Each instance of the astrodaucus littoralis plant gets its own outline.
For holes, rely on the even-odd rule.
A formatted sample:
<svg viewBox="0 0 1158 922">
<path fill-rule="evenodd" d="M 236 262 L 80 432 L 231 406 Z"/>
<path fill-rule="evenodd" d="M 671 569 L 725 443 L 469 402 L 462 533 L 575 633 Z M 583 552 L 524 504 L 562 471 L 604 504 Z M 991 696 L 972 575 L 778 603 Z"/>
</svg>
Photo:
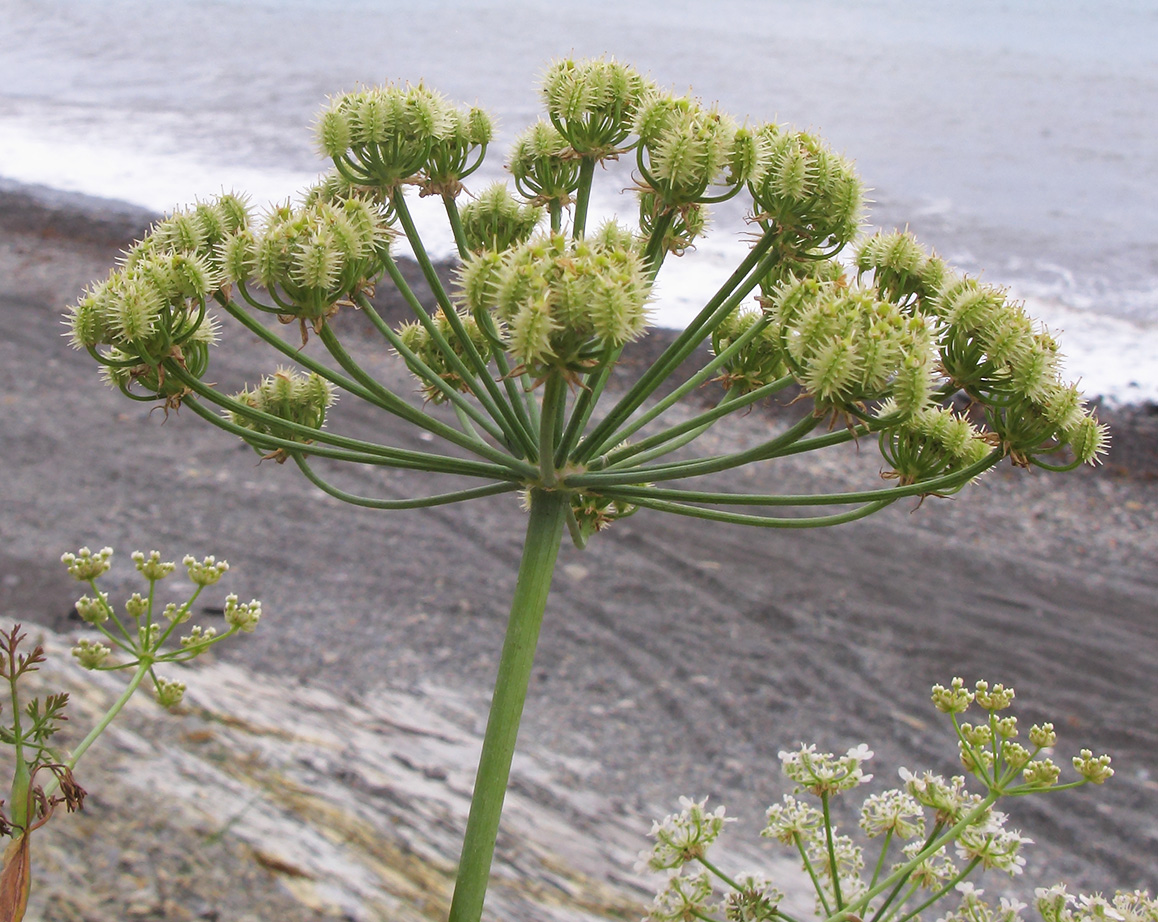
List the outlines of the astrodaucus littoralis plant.
<svg viewBox="0 0 1158 922">
<path fill-rule="evenodd" d="M 103 635 L 104 641 L 80 638 L 71 653 L 84 669 L 127 672 L 131 677 L 121 693 L 78 744 L 66 752 L 52 739 L 62 728 L 69 696 L 65 692 L 27 699 L 20 687 L 46 660 L 44 648 L 39 642 L 26 652 L 19 651 L 27 636 L 18 624 L 6 632 L 0 631 L 0 678 L 7 679 L 8 721 L 0 723 L 0 745 L 11 748 L 13 771 L 6 805 L 0 799 L 0 836 L 9 837 L 0 869 L 0 922 L 18 922 L 25 916 L 31 883 L 31 834 L 46 824 L 60 803 L 70 812 L 82 807 L 86 793 L 72 774 L 78 762 L 119 714 L 144 682 L 150 680 L 158 704 L 169 709 L 179 705 L 186 689 L 182 682 L 158 675 L 155 667 L 190 662 L 218 643 L 239 633 L 253 633 L 261 617 L 261 604 L 255 600 L 241 604 L 234 593 L 226 597 L 223 609 L 225 631 L 193 625 L 185 633 L 179 628 L 191 619 L 194 604 L 205 588 L 217 584 L 229 567 L 226 561 L 188 556 L 183 561 L 193 592 L 185 602 L 161 605 L 156 586 L 174 571 L 176 563 L 163 561 L 159 552 L 135 552 L 130 556 L 147 585 L 146 594 L 135 593 L 124 601 L 120 613 L 96 581 L 110 569 L 113 552 L 108 546 L 94 553 L 87 547 L 61 557 L 70 575 L 93 591 L 76 601 L 76 614 L 91 628 Z M 42 772 L 49 777 L 46 783 L 37 780 Z"/>
<path fill-rule="evenodd" d="M 864 190 L 850 163 L 812 135 L 771 124 L 749 128 L 695 99 L 672 96 L 630 68 L 608 60 L 554 63 L 542 79 L 546 117 L 517 138 L 508 165 L 515 191 L 496 185 L 464 200 L 462 181 L 483 162 L 493 131 L 484 111 L 458 109 L 424 86 L 384 86 L 336 97 L 318 119 L 317 139 L 335 166 L 294 205 L 276 206 L 255 221 L 242 197 L 228 194 L 165 218 L 72 308 L 71 342 L 97 359 L 107 380 L 131 398 L 183 409 L 244 440 L 263 456 L 295 464 L 312 484 L 343 501 L 375 509 L 410 509 L 521 492 L 530 514 L 451 910 L 455 922 L 479 919 L 537 636 L 564 527 L 578 547 L 620 517 L 644 510 L 760 527 L 809 528 L 854 521 L 908 497 L 952 494 L 1003 460 L 1062 471 L 1097 459 L 1108 439 L 1074 387 L 1060 379 L 1057 342 L 1001 290 L 959 275 L 905 232 L 858 239 Z M 750 250 L 694 319 L 631 386 L 611 397 L 607 381 L 625 346 L 647 332 L 650 292 L 667 258 L 694 245 L 705 231 L 708 205 L 741 196 L 749 203 Z M 869 490 L 798 495 L 746 495 L 711 489 L 713 474 L 872 437 L 880 446 L 891 482 Z M 794 387 L 811 411 L 754 447 L 715 454 L 677 453 L 716 424 Z M 422 402 L 448 405 L 454 416 L 428 413 L 418 398 L 391 391 L 355 361 L 330 320 L 340 309 L 358 309 L 415 377 Z M 223 393 L 206 374 L 221 324 L 211 305 L 268 345 L 284 364 L 237 394 Z M 419 470 L 474 479 L 475 485 L 406 500 L 354 495 L 331 483 L 328 464 Z M 413 451 L 343 434 L 326 427 L 339 392 L 423 429 L 448 451 Z M 406 190 L 441 197 L 461 262 L 457 286 L 443 287 L 412 218 Z M 631 156 L 638 188 L 630 221 L 587 226 L 591 189 L 599 164 Z M 408 242 L 438 305 L 428 311 L 405 280 L 394 255 L 399 236 Z M 382 283 L 394 284 L 414 314 L 410 322 L 391 327 L 369 299 Z M 662 384 L 706 341 L 715 353 L 696 373 L 655 399 Z M 723 382 L 724 394 L 713 408 L 668 414 L 709 380 Z M 973 406 L 968 416 L 949 408 L 959 394 Z M 288 338 L 278 333 L 271 319 L 294 325 Z"/>
</svg>

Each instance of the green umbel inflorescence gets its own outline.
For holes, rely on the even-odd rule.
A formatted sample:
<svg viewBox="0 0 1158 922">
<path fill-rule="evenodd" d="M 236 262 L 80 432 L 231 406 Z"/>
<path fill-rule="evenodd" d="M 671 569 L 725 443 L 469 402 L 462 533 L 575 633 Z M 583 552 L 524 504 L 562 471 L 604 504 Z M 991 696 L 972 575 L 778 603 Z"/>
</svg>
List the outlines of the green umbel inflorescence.
<svg viewBox="0 0 1158 922">
<path fill-rule="evenodd" d="M 477 474 L 497 490 L 541 486 L 572 491 L 576 509 L 652 508 L 735 521 L 751 520 L 710 507 L 734 502 L 723 494 L 659 489 L 655 482 L 701 475 L 842 440 L 839 434 L 807 441 L 809 424 L 763 450 L 682 463 L 667 458 L 721 418 L 794 385 L 813 401 L 813 419 L 843 420 L 850 439 L 876 432 L 892 487 L 857 492 L 861 509 L 907 495 L 952 492 L 1001 458 L 1058 469 L 1096 461 L 1108 439 L 1075 387 L 1062 379 L 1058 343 L 1001 290 L 957 273 L 906 232 L 858 238 L 864 189 L 850 163 L 810 134 L 771 124 L 749 127 L 694 98 L 674 96 L 619 62 L 601 60 L 552 64 L 541 82 L 547 117 L 517 137 L 509 164 L 516 193 L 496 183 L 459 208 L 462 181 L 478 168 L 494 130 L 482 110 L 456 107 L 423 86 L 389 86 L 338 96 L 318 121 L 319 144 L 336 166 L 295 205 L 282 204 L 255 221 L 242 199 L 231 194 L 166 218 L 71 310 L 71 340 L 97 357 L 108 380 L 133 397 L 191 404 L 262 451 L 305 464 L 310 456 Z M 598 406 L 622 347 L 646 333 L 652 292 L 667 254 L 681 254 L 705 233 L 710 203 L 746 195 L 757 236 L 750 255 L 673 345 L 607 411 Z M 480 457 L 476 465 L 322 433 L 325 410 L 339 390 L 375 404 Z M 423 399 L 453 407 L 459 426 L 433 419 L 371 378 L 348 354 L 328 322 L 343 305 L 361 308 L 418 380 Z M 288 366 L 238 395 L 224 396 L 204 382 L 221 324 L 208 307 L 213 301 L 280 352 Z M 444 290 L 410 218 L 405 189 L 441 195 L 463 260 L 457 290 Z M 639 185 L 636 221 L 585 227 L 595 165 L 634 150 Z M 718 407 L 664 427 L 662 414 L 695 386 L 714 377 L 726 387 Z M 405 235 L 436 297 L 435 309 L 424 308 L 392 261 L 391 239 Z M 644 410 L 667 376 L 706 338 L 716 355 L 688 384 Z M 385 276 L 399 288 L 415 317 L 393 327 L 378 315 L 368 297 Z M 263 312 L 299 326 L 302 346 L 314 332 L 334 362 L 312 360 L 259 322 Z M 969 413 L 949 408 L 956 395 L 968 397 Z M 783 505 L 771 496 L 750 498 L 749 506 Z M 572 535 L 590 532 L 573 517 Z M 629 439 L 649 423 L 646 439 Z"/>
</svg>

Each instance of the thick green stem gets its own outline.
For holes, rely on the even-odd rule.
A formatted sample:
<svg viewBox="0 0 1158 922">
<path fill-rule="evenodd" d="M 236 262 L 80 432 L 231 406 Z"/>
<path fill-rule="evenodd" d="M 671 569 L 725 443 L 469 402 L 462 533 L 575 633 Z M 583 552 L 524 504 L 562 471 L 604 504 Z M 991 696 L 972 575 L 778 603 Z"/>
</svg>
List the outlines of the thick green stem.
<svg viewBox="0 0 1158 922">
<path fill-rule="evenodd" d="M 569 501 L 566 493 L 534 489 L 531 493 L 531 513 L 476 779 L 450 914 L 448 922 L 478 922 L 482 912 L 509 773 L 536 648 Z"/>
<path fill-rule="evenodd" d="M 585 235 L 586 224 L 591 188 L 596 161 L 594 157 L 586 156 L 580 160 L 579 180 L 572 229 L 572 237 L 577 240 Z"/>
</svg>

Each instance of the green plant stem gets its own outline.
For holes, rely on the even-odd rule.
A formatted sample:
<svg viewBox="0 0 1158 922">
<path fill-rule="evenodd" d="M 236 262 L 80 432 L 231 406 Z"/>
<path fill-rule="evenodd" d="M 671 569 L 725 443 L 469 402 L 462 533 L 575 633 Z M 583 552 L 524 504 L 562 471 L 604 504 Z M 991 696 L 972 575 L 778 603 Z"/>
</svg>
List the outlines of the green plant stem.
<svg viewBox="0 0 1158 922">
<path fill-rule="evenodd" d="M 480 378 L 469 370 L 453 347 L 447 340 L 411 289 L 391 256 L 387 253 L 382 258 L 391 280 L 431 339 L 436 343 L 447 362 L 505 434 L 499 441 L 511 442 L 522 438 L 526 448 L 526 439 L 516 423 L 511 423 L 509 409 L 491 400 L 489 371 L 484 369 Z M 409 350 L 398 348 L 400 341 L 380 317 L 375 321 L 376 312 L 366 314 L 381 333 L 405 359 Z M 450 324 L 465 347 L 464 333 L 457 332 L 462 328 L 457 312 L 450 306 L 441 311 L 448 318 L 454 317 Z M 368 301 L 362 296 L 358 296 L 359 305 L 365 313 Z M 412 359 L 406 359 L 413 371 L 418 367 Z M 432 384 L 439 378 L 427 369 Z"/>
<path fill-rule="evenodd" d="M 531 492 L 531 509 L 519 571 L 481 754 L 448 922 L 478 922 L 481 916 L 510 769 L 540 630 L 569 503 L 568 494 L 535 488 Z"/>
<path fill-rule="evenodd" d="M 572 237 L 576 240 L 585 235 L 586 223 L 591 189 L 596 161 L 594 157 L 585 156 L 580 160 L 579 179 L 572 228 Z"/>
<path fill-rule="evenodd" d="M 21 721 L 21 709 L 17 685 L 18 671 L 16 656 L 11 652 L 8 657 L 7 672 L 13 724 L 13 739 L 15 762 L 10 798 L 11 822 L 14 828 L 26 829 L 29 820 L 28 811 L 30 799 L 29 794 L 29 787 L 31 783 L 31 773 L 24 751 L 24 742 Z"/>
<path fill-rule="evenodd" d="M 826 842 L 833 893 L 836 906 L 838 910 L 844 908 L 844 902 L 840 886 L 840 876 L 835 854 L 835 846 L 830 813 L 829 796 L 825 791 L 821 796 L 821 801 L 823 812 Z"/>
<path fill-rule="evenodd" d="M 872 490 L 813 494 L 751 494 L 714 492 L 659 488 L 652 486 L 615 486 L 599 489 L 600 493 L 633 502 L 638 498 L 719 505 L 740 505 L 762 507 L 783 507 L 829 505 L 843 505 L 924 495 L 955 489 L 977 476 L 1000 459 L 1000 452 L 995 452 L 985 459 L 965 469 L 913 484 Z"/>
<path fill-rule="evenodd" d="M 455 196 L 445 193 L 441 196 L 443 201 L 445 210 L 454 236 L 459 257 L 464 262 L 469 259 L 470 254 L 466 242 L 464 230 Z"/>
<path fill-rule="evenodd" d="M 107 728 L 128 702 L 152 667 L 152 660 L 148 659 L 141 662 L 123 693 L 73 751 L 67 764 L 69 769 L 74 768 L 86 751 Z"/>
<path fill-rule="evenodd" d="M 319 375 L 345 391 L 446 440 L 494 460 L 496 454 L 506 457 L 501 453 L 411 406 L 404 400 L 381 386 L 374 392 L 369 391 L 357 382 L 307 355 L 298 348 L 291 347 L 278 335 L 267 329 L 232 300 L 224 299 L 218 302 L 236 319 L 257 336 L 302 367 Z M 164 366 L 167 374 L 175 374 L 198 394 L 220 405 L 221 401 L 209 395 L 214 392 L 171 360 Z M 337 444 L 327 433 L 319 432 L 317 439 Z M 255 411 L 243 410 L 241 416 L 255 416 Z M 484 450 L 478 451 L 480 444 Z"/>
<path fill-rule="evenodd" d="M 445 381 L 403 343 L 401 339 L 384 321 L 364 295 L 356 295 L 356 301 L 364 314 L 405 361 L 412 371 L 439 391 L 448 402 L 452 404 L 457 414 L 464 413 L 480 427 L 498 441 L 503 442 L 510 441 L 507 435 L 465 399 L 460 392 Z M 368 375 L 356 365 L 348 370 L 370 390 L 374 391 L 381 387 L 372 376 Z M 329 334 L 335 344 L 337 340 L 327 324 L 322 335 Z M 464 427 L 465 434 L 478 438 L 472 424 L 469 430 Z M 330 348 L 329 340 L 324 339 L 325 344 Z"/>
<path fill-rule="evenodd" d="M 573 456 L 576 461 L 584 461 L 600 453 L 610 442 L 617 441 L 616 431 L 648 397 L 695 349 L 708 330 L 730 312 L 751 290 L 779 258 L 779 254 L 771 250 L 775 241 L 774 235 L 767 234 L 756 245 L 684 331 L 673 341 L 583 441 Z"/>
<path fill-rule="evenodd" d="M 635 468 L 624 471 L 603 472 L 599 471 L 586 474 L 578 474 L 568 478 L 568 486 L 589 486 L 596 489 L 605 486 L 677 479 L 714 473 L 757 461 L 767 460 L 778 455 L 787 447 L 798 441 L 819 424 L 820 420 L 812 416 L 806 416 L 778 436 L 752 448 L 739 452 L 672 464 Z"/>
<path fill-rule="evenodd" d="M 73 770 L 85 753 L 119 714 L 139 687 L 152 668 L 152 659 L 146 659 L 139 663 L 133 676 L 125 690 L 80 743 L 74 748 L 66 765 L 69 770 Z M 44 787 L 45 796 L 51 796 L 59 787 L 59 781 L 54 775 Z M 14 814 L 18 803 L 14 798 L 13 803 Z"/>
<path fill-rule="evenodd" d="M 874 886 L 878 880 L 881 872 L 883 870 L 894 833 L 894 828 L 889 828 L 886 832 L 869 886 Z"/>
<path fill-rule="evenodd" d="M 830 526 L 848 523 L 872 514 L 891 504 L 891 499 L 865 504 L 843 513 L 820 516 L 796 517 L 778 517 L 726 512 L 674 503 L 636 498 L 631 503 L 640 507 L 714 521 L 770 528 L 798 529 Z"/>
<path fill-rule="evenodd" d="M 831 916 L 832 911 L 826 898 L 823 887 L 808 856 L 802 837 L 797 832 L 793 837 L 805 869 L 809 876 L 819 903 L 826 916 Z"/>
<path fill-rule="evenodd" d="M 998 794 L 990 792 L 984 799 L 947 830 L 938 835 L 943 826 L 939 824 L 930 834 L 924 847 L 911 859 L 896 869 L 884 880 L 859 895 L 856 900 L 827 918 L 824 922 L 841 922 L 853 915 L 863 916 L 867 906 L 878 896 L 887 890 L 893 889 L 893 893 L 888 897 L 869 922 L 877 922 L 913 872 L 920 864 L 943 847 L 956 841 L 962 832 L 986 813 L 999 798 Z"/>
<path fill-rule="evenodd" d="M 550 373 L 545 383 L 539 437 L 539 462 L 541 482 L 546 486 L 553 486 L 557 480 L 557 473 L 555 465 L 555 445 L 559 418 L 566 396 L 566 385 L 559 373 Z"/>
<path fill-rule="evenodd" d="M 975 857 L 953 879 L 948 882 L 939 890 L 914 909 L 908 912 L 895 922 L 908 922 L 951 892 L 956 888 L 957 884 L 965 880 L 973 871 L 980 862 L 981 858 Z M 896 906 L 897 912 L 907 902 L 909 894 Z M 887 915 L 883 921 L 884 922 L 892 918 L 892 915 Z"/>
<path fill-rule="evenodd" d="M 626 426 L 619 430 L 617 434 L 620 441 L 626 440 L 636 431 L 680 401 L 689 393 L 707 381 L 716 370 L 725 364 L 761 331 L 766 326 L 768 321 L 762 318 L 756 322 L 740 337 L 726 349 L 720 352 L 702 369 Z M 788 386 L 794 379 L 790 376 L 785 376 L 772 384 L 761 387 L 762 397 Z"/>
<path fill-rule="evenodd" d="M 305 460 L 301 453 L 293 453 L 292 458 L 307 479 L 325 493 L 346 503 L 367 508 L 397 510 L 425 508 L 510 492 L 520 488 L 518 483 L 501 483 L 414 499 L 397 499 L 393 500 L 359 496 L 337 488 L 325 480 L 313 470 Z"/>
<path fill-rule="evenodd" d="M 301 451 L 309 443 L 309 454 L 353 462 L 492 478 L 535 476 L 536 468 L 483 444 L 476 453 L 500 461 L 496 464 L 402 449 L 395 449 L 303 426 L 256 409 L 225 396 L 209 387 L 174 363 L 170 363 L 166 373 L 177 378 L 193 392 L 207 401 L 242 417 L 267 424 L 303 436 L 308 442 L 294 441 L 240 426 L 212 412 L 187 395 L 182 400 L 182 404 L 213 425 L 240 437 L 243 441 L 272 450 L 280 449 Z M 469 438 L 457 430 L 439 423 L 457 439 Z M 480 444 L 471 439 L 467 447 Z"/>
<path fill-rule="evenodd" d="M 492 376 L 488 367 L 464 327 L 431 262 L 415 226 L 403 194 L 399 191 L 390 199 L 425 278 L 455 335 L 459 338 L 467 358 L 478 374 L 478 379 L 486 391 L 495 409 L 496 423 L 500 414 L 511 429 L 520 435 L 519 422 L 513 408 L 506 401 Z"/>
</svg>

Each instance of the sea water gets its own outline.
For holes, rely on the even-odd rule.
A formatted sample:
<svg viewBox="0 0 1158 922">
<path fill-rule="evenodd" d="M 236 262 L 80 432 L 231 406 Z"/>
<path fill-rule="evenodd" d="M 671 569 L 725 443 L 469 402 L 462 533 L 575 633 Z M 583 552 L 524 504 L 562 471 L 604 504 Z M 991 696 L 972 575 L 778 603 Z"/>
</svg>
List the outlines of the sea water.
<svg viewBox="0 0 1158 922">
<path fill-rule="evenodd" d="M 0 0 L 0 176 L 111 197 L 163 210 L 229 189 L 248 190 L 258 202 L 286 200 L 326 167 L 314 148 L 311 126 L 329 94 L 388 81 L 422 81 L 458 102 L 483 105 L 498 119 L 499 134 L 475 186 L 503 178 L 502 154 L 514 136 L 539 115 L 536 78 L 554 58 L 607 54 L 634 64 L 662 85 L 701 96 L 751 124 L 774 121 L 816 131 L 853 160 L 870 188 L 870 223 L 910 229 L 959 268 L 1006 287 L 1062 338 L 1069 373 L 1090 393 L 1118 403 L 1158 402 L 1158 5 L 1149 0 L 809 0 L 589 0 L 579 3 L 539 0 L 384 2 L 352 0 Z M 715 216 L 715 230 L 696 251 L 664 267 L 657 299 L 657 323 L 676 327 L 690 317 L 739 258 L 746 240 L 741 211 L 723 207 Z M 594 206 L 600 214 L 631 213 L 629 170 L 603 174 Z M 450 252 L 450 236 L 435 208 L 425 208 L 421 219 L 436 251 Z"/>
</svg>

